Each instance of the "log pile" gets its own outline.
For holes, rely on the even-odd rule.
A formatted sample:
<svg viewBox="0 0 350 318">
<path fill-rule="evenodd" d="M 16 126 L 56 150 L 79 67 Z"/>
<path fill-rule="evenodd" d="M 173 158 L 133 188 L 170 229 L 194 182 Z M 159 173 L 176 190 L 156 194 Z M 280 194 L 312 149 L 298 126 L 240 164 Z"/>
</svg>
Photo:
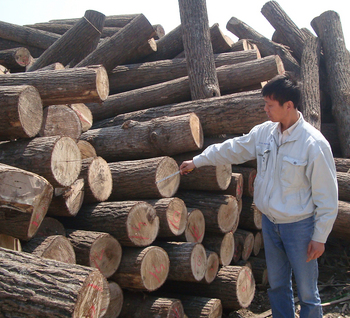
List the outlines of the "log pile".
<svg viewBox="0 0 350 318">
<path fill-rule="evenodd" d="M 318 38 L 297 27 L 276 1 L 269 1 L 262 7 L 262 13 L 276 29 L 273 40 L 267 39 L 233 16 L 227 24 L 227 29 L 240 39 L 236 43 L 224 36 L 217 25 L 208 28 L 205 1 L 180 0 L 181 25 L 165 35 L 160 25 L 151 25 L 143 14 L 107 16 L 89 9 L 81 19 L 57 20 L 23 27 L 0 21 L 0 100 L 1 109 L 0 130 L 0 259 L 3 279 L 0 285 L 0 303 L 5 312 L 15 312 L 18 317 L 30 312 L 39 317 L 218 317 L 224 313 L 248 307 L 253 300 L 256 286 L 267 285 L 266 265 L 262 257 L 261 215 L 253 201 L 256 161 L 234 166 L 202 167 L 183 177 L 178 172 L 180 163 L 198 154 L 207 146 L 247 132 L 254 126 L 266 120 L 261 89 L 265 82 L 284 71 L 292 71 L 305 82 L 312 83 L 303 94 L 302 112 L 307 120 L 322 131 L 331 144 L 336 163 L 339 188 L 339 214 L 331 235 L 350 241 L 347 230 L 350 220 L 349 174 L 350 170 L 350 128 L 349 77 L 342 77 L 339 70 L 349 69 L 349 55 L 341 40 L 342 32 L 338 14 L 327 12 L 313 20 L 312 25 Z M 28 280 L 31 287 L 21 289 L 21 293 L 13 293 Z M 187 22 L 194 11 L 197 15 L 193 24 Z M 47 305 L 46 309 L 40 304 L 41 298 Z M 64 308 L 59 304 L 69 301 Z M 33 271 L 40 271 L 40 278 Z"/>
</svg>

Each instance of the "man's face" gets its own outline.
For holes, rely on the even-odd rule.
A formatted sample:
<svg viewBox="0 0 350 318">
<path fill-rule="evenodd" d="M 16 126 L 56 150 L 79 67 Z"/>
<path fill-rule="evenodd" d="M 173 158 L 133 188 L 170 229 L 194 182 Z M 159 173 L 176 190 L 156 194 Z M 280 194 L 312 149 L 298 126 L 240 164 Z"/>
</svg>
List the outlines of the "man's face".
<svg viewBox="0 0 350 318">
<path fill-rule="evenodd" d="M 286 103 L 281 106 L 277 100 L 272 99 L 269 97 L 264 97 L 265 105 L 264 109 L 269 119 L 273 122 L 282 122 L 287 118 L 288 114 L 287 107 Z"/>
</svg>

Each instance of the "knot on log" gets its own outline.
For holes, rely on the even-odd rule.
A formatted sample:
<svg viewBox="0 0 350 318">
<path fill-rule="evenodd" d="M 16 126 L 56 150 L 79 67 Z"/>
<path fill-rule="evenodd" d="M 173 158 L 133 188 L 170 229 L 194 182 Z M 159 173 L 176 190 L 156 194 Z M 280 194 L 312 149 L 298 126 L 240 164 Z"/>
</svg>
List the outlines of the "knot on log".
<svg viewBox="0 0 350 318">
<path fill-rule="evenodd" d="M 217 97 L 221 96 L 220 91 L 218 87 L 214 85 L 209 85 L 205 86 L 205 92 L 204 92 L 206 97 L 208 98 L 213 97 Z"/>
<path fill-rule="evenodd" d="M 124 122 L 121 126 L 122 129 L 126 129 L 130 128 L 134 126 L 138 123 L 137 121 L 129 120 L 128 120 Z"/>
<path fill-rule="evenodd" d="M 147 220 L 151 223 L 153 223 L 153 222 L 157 216 L 156 211 L 154 209 L 148 208 L 146 216 Z"/>
</svg>

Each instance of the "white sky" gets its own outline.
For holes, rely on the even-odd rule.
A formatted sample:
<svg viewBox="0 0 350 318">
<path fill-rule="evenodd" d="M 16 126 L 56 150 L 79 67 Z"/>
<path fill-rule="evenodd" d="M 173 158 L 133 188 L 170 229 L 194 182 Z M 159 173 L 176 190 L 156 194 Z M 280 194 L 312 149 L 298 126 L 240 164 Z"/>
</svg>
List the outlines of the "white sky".
<svg viewBox="0 0 350 318">
<path fill-rule="evenodd" d="M 178 0 L 83 0 L 0 0 L 0 21 L 22 25 L 42 22 L 46 22 L 52 19 L 73 18 L 79 18 L 83 16 L 86 10 L 95 10 L 107 15 L 113 15 L 142 13 L 147 17 L 151 24 L 161 24 L 167 33 L 180 24 Z M 226 29 L 226 25 L 231 17 L 236 17 L 244 22 L 266 37 L 271 39 L 274 29 L 260 12 L 267 0 L 206 0 L 210 27 L 217 22 L 222 32 L 229 36 L 234 41 L 238 40 L 231 32 Z M 348 0 L 276 0 L 282 8 L 299 28 L 307 28 L 313 32 L 310 22 L 315 17 L 328 10 L 336 11 L 340 15 L 346 46 L 350 47 L 350 33 L 349 4 Z"/>
</svg>

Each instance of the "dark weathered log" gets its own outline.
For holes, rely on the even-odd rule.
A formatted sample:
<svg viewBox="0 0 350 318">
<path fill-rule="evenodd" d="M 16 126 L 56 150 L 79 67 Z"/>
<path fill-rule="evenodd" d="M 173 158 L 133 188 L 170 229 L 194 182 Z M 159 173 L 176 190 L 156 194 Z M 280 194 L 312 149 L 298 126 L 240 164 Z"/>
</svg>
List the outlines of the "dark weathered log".
<svg viewBox="0 0 350 318">
<path fill-rule="evenodd" d="M 114 274 L 118 268 L 122 257 L 122 249 L 120 243 L 111 235 L 107 233 L 81 230 L 73 230 L 67 229 L 67 236 L 74 249 L 77 264 L 96 268 L 107 278 Z"/>
<path fill-rule="evenodd" d="M 242 174 L 243 178 L 243 194 L 244 196 L 253 197 L 254 191 L 254 182 L 256 175 L 257 172 L 255 168 L 246 167 L 238 165 L 233 165 L 232 168 L 232 172 L 234 173 L 238 173 Z"/>
<path fill-rule="evenodd" d="M 252 197 L 243 196 L 242 199 L 242 210 L 240 215 L 239 224 L 239 228 L 247 230 L 261 230 L 262 226 L 262 214 L 257 208 L 253 201 Z"/>
<path fill-rule="evenodd" d="M 0 37 L 0 48 L 1 46 L 2 50 L 9 49 L 15 49 L 21 47 L 28 49 L 32 57 L 35 58 L 39 57 L 45 50 L 46 49 L 42 49 L 29 45 L 28 45 L 14 41 L 8 40 Z"/>
<path fill-rule="evenodd" d="M 53 136 L 55 137 L 39 137 L 29 140 L 21 140 L 0 144 L 0 162 L 7 164 L 36 173 L 47 179 L 54 187 L 70 186 L 78 177 L 81 169 L 81 158 L 80 151 L 74 140 L 68 137 Z"/>
<path fill-rule="evenodd" d="M 61 70 L 33 72 L 25 72 L 8 75 L 0 75 L 0 85 L 4 86 L 25 85 L 31 85 L 37 88 L 40 94 L 44 106 L 63 104 L 81 103 L 88 102 L 99 102 L 103 101 L 107 98 L 109 91 L 108 76 L 105 69 L 101 66 L 93 66 L 89 67 L 85 67 Z"/>
<path fill-rule="evenodd" d="M 66 236 L 66 231 L 62 223 L 55 218 L 46 216 L 42 221 L 37 232 L 36 231 L 35 237 L 45 237 L 55 235 L 59 235 Z"/>
<path fill-rule="evenodd" d="M 56 136 L 65 136 L 70 137 L 75 140 L 79 139 L 82 132 L 81 122 L 76 112 L 72 110 L 69 106 L 65 105 L 52 105 L 45 108 L 43 114 L 43 118 L 41 127 L 39 132 L 39 136 L 43 137 Z"/>
<path fill-rule="evenodd" d="M 334 159 L 336 167 L 337 172 L 346 172 L 350 173 L 350 159 L 348 158 L 339 158 L 335 157 Z"/>
<path fill-rule="evenodd" d="M 96 152 L 94 148 L 90 143 L 83 140 L 78 140 L 77 145 L 80 150 L 81 154 L 82 161 L 84 159 L 95 157 L 97 157 L 97 156 Z"/>
<path fill-rule="evenodd" d="M 257 46 L 262 56 L 265 57 L 271 55 L 277 54 L 281 59 L 285 68 L 285 70 L 293 72 L 298 75 L 300 71 L 300 67 L 298 62 L 291 54 L 288 48 L 284 46 L 277 43 L 271 41 L 259 33 L 243 22 L 233 16 L 228 22 L 226 28 L 240 39 L 251 39 Z"/>
<path fill-rule="evenodd" d="M 144 63 L 124 65 L 116 66 L 109 75 L 109 80 L 110 94 L 115 94 L 126 91 L 164 82 L 188 75 L 187 73 L 186 60 L 185 58 L 177 58 L 175 59 L 170 59 Z M 215 67 L 219 67 L 225 65 L 230 65 L 249 61 L 257 59 L 258 55 L 258 50 L 249 50 L 244 52 L 235 52 L 216 54 L 214 56 Z"/>
<path fill-rule="evenodd" d="M 96 49 L 75 66 L 81 67 L 82 66 L 102 64 L 106 68 L 107 72 L 111 71 L 116 65 L 128 63 L 129 53 L 136 49 L 147 41 L 153 35 L 154 31 L 152 26 L 143 14 L 139 14 L 122 29 L 107 40 L 105 41 Z"/>
<path fill-rule="evenodd" d="M 112 175 L 109 167 L 107 162 L 100 156 L 95 156 L 97 157 L 92 157 L 82 160 L 82 167 L 81 172 L 79 178 L 83 178 L 84 182 L 84 204 L 91 203 L 101 202 L 106 201 L 109 197 L 112 191 Z"/>
<path fill-rule="evenodd" d="M 223 194 L 233 195 L 236 199 L 237 201 L 241 201 L 243 193 L 243 188 L 244 184 L 243 177 L 242 173 L 232 173 L 231 176 L 230 184 L 229 185 L 225 191 L 223 191 Z"/>
<path fill-rule="evenodd" d="M 6 234 L 24 240 L 28 240 L 33 237 L 45 216 L 52 198 L 53 188 L 47 180 L 36 174 L 3 164 L 0 164 L 0 220 L 0 233 Z"/>
<path fill-rule="evenodd" d="M 201 149 L 203 145 L 203 131 L 198 117 L 193 113 L 172 117 L 160 117 L 147 122 L 127 121 L 120 126 L 109 127 L 97 129 L 91 129 L 81 135 L 81 139 L 87 141 L 92 144 L 98 154 L 103 157 L 106 161 L 111 162 L 125 160 L 142 159 L 163 156 L 170 156 L 189 151 Z"/>
<path fill-rule="evenodd" d="M 339 14 L 333 11 L 327 11 L 310 21 L 313 28 L 322 41 L 327 74 L 329 79 L 330 91 L 332 102 L 332 109 L 333 115 L 337 124 L 338 131 L 343 157 L 350 158 L 350 93 L 350 55 L 348 50 L 346 49 L 343 32 L 340 20 Z"/>
<path fill-rule="evenodd" d="M 320 79 L 319 81 L 320 73 L 320 65 L 321 43 L 319 38 L 312 38 L 306 39 L 301 59 L 301 80 L 303 84 L 302 87 L 302 97 L 301 110 L 306 121 L 307 121 L 320 131 L 321 129 L 321 115 L 320 92 Z"/>
<path fill-rule="evenodd" d="M 82 132 L 84 132 L 88 130 L 92 127 L 93 121 L 93 117 L 91 112 L 89 108 L 83 103 L 77 103 L 75 104 L 70 104 L 69 106 L 78 116 L 80 120 L 82 129 Z"/>
<path fill-rule="evenodd" d="M 345 201 L 349 201 L 350 203 L 350 173 L 346 172 L 337 172 L 336 174 L 337 178 L 338 188 L 338 192 L 339 200 Z"/>
<path fill-rule="evenodd" d="M 179 171 L 176 161 L 170 157 L 163 156 L 165 157 L 159 157 L 141 160 L 124 161 L 111 163 L 108 164 L 112 174 L 113 184 L 113 188 L 109 200 L 150 199 L 173 197 L 178 189 L 180 181 L 179 173 L 164 180 L 163 179 Z"/>
<path fill-rule="evenodd" d="M 338 214 L 334 224 L 331 232 L 331 236 L 342 239 L 346 241 L 350 241 L 350 231 L 349 233 L 350 224 L 349 219 L 350 221 L 350 202 L 344 201 L 339 201 L 338 204 Z"/>
<path fill-rule="evenodd" d="M 234 232 L 234 236 L 235 244 L 240 244 L 242 247 L 242 253 L 241 258 L 244 260 L 248 260 L 252 253 L 254 245 L 254 236 L 252 232 L 248 231 L 239 228 Z"/>
<path fill-rule="evenodd" d="M 253 50 L 253 45 L 257 46 L 254 44 L 253 44 L 251 40 L 247 39 L 241 39 L 239 40 L 233 44 L 232 43 L 231 51 L 234 52 L 240 51 L 244 51 Z M 258 51 L 260 55 L 260 51 L 258 49 Z M 259 56 L 260 58 L 262 57 L 260 56 Z"/>
<path fill-rule="evenodd" d="M 332 150 L 333 156 L 337 157 L 341 157 L 342 155 L 342 151 L 340 143 L 340 140 L 338 132 L 338 127 L 336 123 L 335 122 L 329 123 L 323 123 L 322 121 L 321 126 L 321 132 L 330 144 Z"/>
<path fill-rule="evenodd" d="M 202 278 L 202 282 L 204 282 L 210 284 L 215 278 L 219 269 L 220 262 L 219 261 L 219 257 L 217 253 L 213 251 L 206 249 L 207 263 L 205 274 L 203 280 Z"/>
<path fill-rule="evenodd" d="M 156 51 L 157 51 L 157 44 L 154 38 L 150 38 L 149 40 L 145 41 L 146 42 L 138 47 L 138 48 L 131 51 L 128 57 L 126 62 L 124 64 L 128 63 L 129 64 L 139 63 L 142 62 L 143 58 L 151 54 Z"/>
<path fill-rule="evenodd" d="M 43 23 L 27 24 L 23 26 L 27 27 L 57 34 L 62 35 L 69 30 L 72 26 L 72 24 L 55 23 L 45 22 L 41 22 Z"/>
<path fill-rule="evenodd" d="M 180 300 L 175 298 L 171 298 L 159 297 L 138 292 L 139 293 L 128 291 L 124 292 L 124 301 L 123 305 L 122 310 L 119 317 L 124 318 L 136 317 L 151 318 L 155 317 L 160 318 L 184 318 L 184 310 L 182 304 Z"/>
<path fill-rule="evenodd" d="M 238 212 L 237 200 L 233 196 L 217 194 L 201 191 L 191 191 L 181 191 L 177 193 L 177 196 L 183 200 L 188 207 L 197 208 L 202 212 L 205 218 L 205 232 L 222 233 L 226 233 L 231 231 L 238 217 L 239 217 Z"/>
<path fill-rule="evenodd" d="M 196 242 L 201 243 L 204 237 L 205 231 L 205 219 L 203 214 L 199 209 L 193 208 L 188 208 L 187 224 L 184 232 L 183 235 L 179 236 L 180 241 L 192 242 Z"/>
<path fill-rule="evenodd" d="M 179 0 L 179 5 L 182 30 L 182 36 L 187 65 L 189 80 L 189 84 L 192 100 L 207 98 L 221 95 L 215 66 L 210 36 L 208 21 L 207 9 L 205 0 L 201 0 L 195 2 L 187 0 Z"/>
<path fill-rule="evenodd" d="M 74 60 L 76 64 L 83 59 L 96 48 L 104 25 L 105 15 L 99 12 L 92 10 L 86 10 L 83 18 L 82 18 L 54 43 L 29 67 L 27 71 L 34 71 L 55 62 L 59 62 L 66 66 L 70 61 Z"/>
<path fill-rule="evenodd" d="M 65 236 L 61 235 L 52 235 L 54 236 L 42 237 L 36 237 L 31 239 L 30 241 L 23 245 L 23 251 L 32 254 L 37 257 L 41 257 L 71 264 L 76 264 L 76 257 L 75 252 L 71 243 Z"/>
<path fill-rule="evenodd" d="M 173 198 L 164 198 L 157 200 L 146 200 L 146 202 L 150 203 L 154 208 L 159 218 L 159 230 L 158 237 L 165 237 L 170 239 L 171 237 L 178 236 L 184 233 L 187 223 L 188 214 L 186 204 L 180 199 L 175 197 Z"/>
<path fill-rule="evenodd" d="M 149 246 L 145 248 L 123 248 L 123 253 L 120 265 L 117 271 L 110 279 L 116 282 L 122 288 L 136 290 L 153 291 L 162 286 L 168 276 L 170 264 L 169 258 L 167 253 L 163 248 L 156 246 Z"/>
<path fill-rule="evenodd" d="M 76 215 L 79 211 L 83 203 L 84 197 L 84 179 L 80 178 L 73 182 L 70 186 L 62 188 L 55 188 L 54 195 L 51 203 L 48 210 L 47 215 L 52 216 L 63 216 L 72 217 Z"/>
<path fill-rule="evenodd" d="M 202 243 L 204 247 L 208 249 L 217 253 L 219 257 L 220 262 L 220 266 L 221 265 L 225 266 L 230 264 L 232 260 L 235 246 L 234 235 L 233 237 L 233 232 L 229 232 L 223 235 L 214 235 L 210 234 L 205 235 L 205 236 Z"/>
<path fill-rule="evenodd" d="M 36 136 L 40 129 L 43 118 L 43 110 L 41 98 L 39 92 L 35 87 L 27 85 L 22 85 L 20 86 L 4 86 L 0 87 L 0 140 L 11 140 L 19 138 L 31 138 Z"/>
<path fill-rule="evenodd" d="M 0 234 L 0 247 L 16 251 L 22 251 L 21 242 L 19 239 L 9 235 L 5 234 Z"/>
<path fill-rule="evenodd" d="M 103 277 L 98 270 L 73 264 L 66 264 L 66 263 L 42 258 L 26 253 L 16 252 L 0 248 L 0 269 L 1 273 L 0 290 L 0 305 L 3 315 L 7 316 L 26 317 L 30 316 L 35 317 L 45 317 L 49 318 L 58 317 L 90 317 L 93 315 L 99 316 L 101 308 L 103 285 Z M 14 294 L 12 286 L 16 286 L 16 291 Z"/>
<path fill-rule="evenodd" d="M 169 273 L 167 279 L 174 281 L 200 282 L 204 278 L 207 266 L 207 259 L 206 252 L 204 247 L 201 243 L 181 242 L 164 242 L 156 241 L 155 244 L 159 246 L 165 250 L 169 257 L 170 263 Z"/>
<path fill-rule="evenodd" d="M 29 50 L 23 47 L 18 47 L 20 48 L 16 48 L 5 50 L 1 50 L 0 53 L 0 64 L 4 66 L 10 70 L 11 72 L 15 72 L 16 70 L 23 71 L 25 70 L 25 68 L 30 62 L 32 58 L 30 54 Z"/>
<path fill-rule="evenodd" d="M 159 228 L 159 219 L 154 208 L 149 204 L 141 201 L 122 201 L 120 202 L 102 202 L 97 204 L 83 205 L 76 217 L 72 218 L 65 218 L 60 221 L 68 228 L 109 233 L 117 239 L 122 246 L 148 246 L 156 239 Z"/>
<path fill-rule="evenodd" d="M 112 281 L 108 281 L 109 286 L 110 298 L 110 302 L 106 312 L 103 317 L 106 318 L 115 318 L 119 317 L 123 304 L 124 300 L 123 293 L 123 291 L 118 284 Z"/>
</svg>

